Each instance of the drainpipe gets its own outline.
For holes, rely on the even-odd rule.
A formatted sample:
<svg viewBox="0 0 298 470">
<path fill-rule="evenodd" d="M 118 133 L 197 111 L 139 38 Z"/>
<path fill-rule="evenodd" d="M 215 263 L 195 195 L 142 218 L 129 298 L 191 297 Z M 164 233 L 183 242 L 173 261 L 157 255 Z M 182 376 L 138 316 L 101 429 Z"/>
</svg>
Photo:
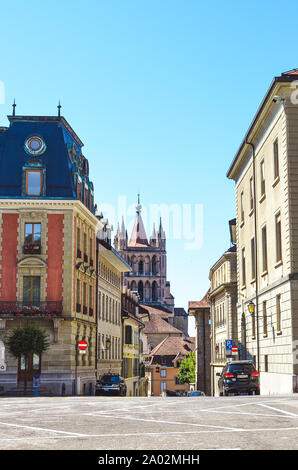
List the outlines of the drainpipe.
<svg viewBox="0 0 298 470">
<path fill-rule="evenodd" d="M 258 304 L 258 255 L 257 232 L 257 212 L 256 189 L 256 181 L 255 158 L 255 145 L 251 142 L 246 139 L 246 143 L 252 147 L 253 157 L 253 181 L 254 203 L 254 227 L 255 249 L 255 259 L 256 281 L 256 288 L 255 295 L 256 303 L 255 310 L 256 308 L 257 338 L 257 369 L 259 372 L 260 366 L 260 356 L 259 333 L 259 316 L 258 311 L 259 313 Z"/>
</svg>

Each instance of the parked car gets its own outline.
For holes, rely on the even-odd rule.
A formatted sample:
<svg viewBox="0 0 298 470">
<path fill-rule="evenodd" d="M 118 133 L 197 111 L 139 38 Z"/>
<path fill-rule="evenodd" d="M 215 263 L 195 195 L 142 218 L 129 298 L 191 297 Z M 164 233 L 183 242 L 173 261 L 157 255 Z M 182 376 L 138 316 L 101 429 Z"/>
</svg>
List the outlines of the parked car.
<svg viewBox="0 0 298 470">
<path fill-rule="evenodd" d="M 218 384 L 220 396 L 226 396 L 233 393 L 234 394 L 247 393 L 250 395 L 254 393 L 258 396 L 260 394 L 259 373 L 256 369 L 253 362 L 246 360 L 240 361 L 233 361 L 226 364 L 221 373 L 217 373 L 216 375 L 219 376 Z"/>
<path fill-rule="evenodd" d="M 127 388 L 125 381 L 119 374 L 115 374 L 109 373 L 110 374 L 105 374 L 97 381 L 95 394 L 97 395 L 114 394 L 112 395 L 126 396 Z"/>
<path fill-rule="evenodd" d="M 205 393 L 201 391 L 188 391 L 187 393 L 187 397 L 203 396 L 205 396 Z"/>
</svg>

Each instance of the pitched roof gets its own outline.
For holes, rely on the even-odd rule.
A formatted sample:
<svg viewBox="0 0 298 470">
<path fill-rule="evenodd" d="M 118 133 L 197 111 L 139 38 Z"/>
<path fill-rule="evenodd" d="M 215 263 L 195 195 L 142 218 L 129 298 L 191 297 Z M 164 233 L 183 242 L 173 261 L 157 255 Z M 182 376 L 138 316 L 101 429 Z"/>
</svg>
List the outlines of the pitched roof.
<svg viewBox="0 0 298 470">
<path fill-rule="evenodd" d="M 154 313 L 150 313 L 150 318 L 148 322 L 145 322 L 145 327 L 143 331 L 144 334 L 160 334 L 158 333 L 167 334 L 174 334 L 174 333 L 178 334 L 183 335 L 183 332 L 175 327 L 169 323 L 163 318 L 158 314 Z"/>
<path fill-rule="evenodd" d="M 208 295 L 210 290 L 209 288 L 208 290 L 204 296 L 200 301 L 189 301 L 189 309 L 194 308 L 192 309 L 199 308 L 210 308 L 210 303 L 208 299 Z"/>
<path fill-rule="evenodd" d="M 166 318 L 173 317 L 174 315 L 173 313 L 165 308 L 158 307 L 160 308 L 150 306 L 148 305 L 144 305 L 144 307 L 149 313 L 150 314 L 157 314 L 164 318 Z"/>
<path fill-rule="evenodd" d="M 137 215 L 128 247 L 145 247 L 149 246 L 149 244 L 147 238 L 146 233 L 141 215 L 141 207 L 143 207 L 139 204 L 136 206 L 137 210 Z"/>
<path fill-rule="evenodd" d="M 172 337 L 168 336 L 151 351 L 150 356 L 156 356 L 154 355 L 162 356 L 167 355 L 172 356 L 176 356 L 179 354 L 184 356 L 189 354 L 195 350 L 195 338 L 189 337 Z"/>
</svg>

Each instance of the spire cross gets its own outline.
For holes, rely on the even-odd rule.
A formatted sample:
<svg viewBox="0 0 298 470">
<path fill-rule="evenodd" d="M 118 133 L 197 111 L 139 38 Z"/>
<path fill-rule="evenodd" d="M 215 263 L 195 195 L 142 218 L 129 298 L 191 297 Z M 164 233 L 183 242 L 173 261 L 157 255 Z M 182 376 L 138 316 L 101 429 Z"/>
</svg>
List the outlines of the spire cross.
<svg viewBox="0 0 298 470">
<path fill-rule="evenodd" d="M 58 116 L 59 118 L 61 114 L 61 110 L 60 112 L 62 105 L 61 107 L 60 101 L 59 99 L 59 103 L 57 107 L 58 109 Z"/>
<path fill-rule="evenodd" d="M 15 100 L 14 98 L 14 102 L 12 106 L 13 108 L 13 116 L 15 116 L 15 111 L 16 105 Z"/>
</svg>

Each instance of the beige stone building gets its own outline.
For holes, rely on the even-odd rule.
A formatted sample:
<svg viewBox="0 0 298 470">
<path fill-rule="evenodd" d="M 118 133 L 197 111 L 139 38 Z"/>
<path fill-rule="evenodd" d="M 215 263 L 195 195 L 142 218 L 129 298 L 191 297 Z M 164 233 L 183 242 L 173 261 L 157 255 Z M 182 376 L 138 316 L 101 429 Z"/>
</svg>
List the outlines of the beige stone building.
<svg viewBox="0 0 298 470">
<path fill-rule="evenodd" d="M 127 387 L 127 396 L 147 396 L 148 390 L 148 382 L 145 376 L 145 366 L 143 362 L 143 330 L 145 326 L 144 319 L 147 319 L 149 314 L 139 303 L 139 297 L 137 293 L 129 290 L 123 285 L 122 294 L 122 305 L 121 309 L 123 334 L 122 332 L 123 342 L 122 354 L 123 356 L 123 374 Z"/>
<path fill-rule="evenodd" d="M 122 273 L 132 270 L 129 266 L 113 248 L 111 245 L 111 229 L 106 219 L 99 219 L 105 223 L 104 227 L 97 235 L 97 252 L 98 274 L 97 309 L 98 313 L 97 318 L 97 327 L 98 331 L 97 344 L 97 378 L 106 373 L 115 373 L 122 374 L 122 349 L 123 351 L 122 336 L 121 301 L 122 289 Z"/>
<path fill-rule="evenodd" d="M 218 395 L 218 378 L 215 374 L 220 372 L 227 361 L 232 359 L 232 353 L 226 350 L 226 340 L 233 340 L 237 345 L 238 341 L 237 306 L 237 259 L 236 246 L 231 246 L 212 267 L 209 274 L 210 284 L 209 298 L 210 306 L 211 332 L 211 395 Z"/>
<path fill-rule="evenodd" d="M 200 301 L 189 301 L 188 313 L 195 318 L 196 337 L 195 340 L 196 366 L 196 374 L 195 389 L 203 392 L 207 395 L 211 395 L 211 330 L 210 311 L 209 290 Z"/>
<path fill-rule="evenodd" d="M 297 391 L 298 362 L 294 351 L 298 338 L 298 190 L 298 136 L 297 132 L 298 112 L 296 86 L 297 88 L 298 68 L 274 78 L 250 126 L 228 171 L 227 176 L 235 181 L 237 228 L 238 339 L 242 348 L 240 357 L 253 359 L 260 372 L 261 393 L 286 393 Z M 252 314 L 248 308 L 249 303 L 256 305 Z"/>
</svg>

